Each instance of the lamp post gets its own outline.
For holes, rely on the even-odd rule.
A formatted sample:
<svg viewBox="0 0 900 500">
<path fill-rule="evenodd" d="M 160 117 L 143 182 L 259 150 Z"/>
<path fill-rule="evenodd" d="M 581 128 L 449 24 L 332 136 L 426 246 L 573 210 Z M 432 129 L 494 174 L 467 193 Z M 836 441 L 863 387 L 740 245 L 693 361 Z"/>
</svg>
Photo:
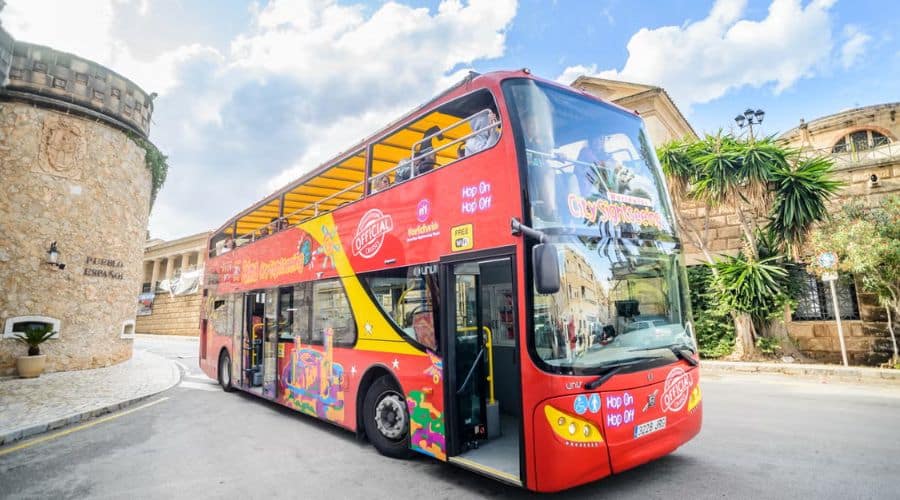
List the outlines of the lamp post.
<svg viewBox="0 0 900 500">
<path fill-rule="evenodd" d="M 737 125 L 742 129 L 746 127 L 749 128 L 749 133 L 752 140 L 753 137 L 753 125 L 760 125 L 763 121 L 765 113 L 762 109 L 753 110 L 748 107 L 742 114 L 738 114 L 734 119 Z"/>
</svg>

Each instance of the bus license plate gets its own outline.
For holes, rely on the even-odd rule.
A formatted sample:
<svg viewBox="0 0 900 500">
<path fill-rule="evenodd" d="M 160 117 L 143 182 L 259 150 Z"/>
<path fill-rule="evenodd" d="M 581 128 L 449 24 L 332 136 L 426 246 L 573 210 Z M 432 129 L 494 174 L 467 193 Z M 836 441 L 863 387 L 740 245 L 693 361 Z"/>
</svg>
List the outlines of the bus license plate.
<svg viewBox="0 0 900 500">
<path fill-rule="evenodd" d="M 658 431 L 666 427 L 666 417 L 662 417 L 639 425 L 634 428 L 634 438 L 638 438 L 645 435 Z"/>
</svg>

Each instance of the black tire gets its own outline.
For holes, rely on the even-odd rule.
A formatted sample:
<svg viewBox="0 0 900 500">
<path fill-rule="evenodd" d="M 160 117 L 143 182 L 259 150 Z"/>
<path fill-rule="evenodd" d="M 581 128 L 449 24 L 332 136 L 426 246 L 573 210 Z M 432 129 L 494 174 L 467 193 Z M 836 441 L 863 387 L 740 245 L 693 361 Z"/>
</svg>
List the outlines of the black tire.
<svg viewBox="0 0 900 500">
<path fill-rule="evenodd" d="M 366 434 L 376 449 L 383 455 L 394 458 L 407 458 L 411 456 L 409 429 L 409 417 L 405 397 L 390 377 L 386 376 L 381 376 L 373 382 L 365 396 L 363 420 Z"/>
<path fill-rule="evenodd" d="M 232 392 L 234 389 L 232 375 L 232 367 L 230 357 L 226 350 L 220 353 L 218 369 L 218 381 L 225 392 Z"/>
</svg>

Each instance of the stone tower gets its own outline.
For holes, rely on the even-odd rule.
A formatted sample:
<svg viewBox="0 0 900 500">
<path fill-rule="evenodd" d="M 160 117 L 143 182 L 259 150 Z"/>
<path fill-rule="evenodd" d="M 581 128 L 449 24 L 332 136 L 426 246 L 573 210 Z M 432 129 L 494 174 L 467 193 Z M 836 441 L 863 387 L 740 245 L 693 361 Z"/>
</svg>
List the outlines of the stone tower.
<svg viewBox="0 0 900 500">
<path fill-rule="evenodd" d="M 29 324 L 50 324 L 59 334 L 40 348 L 48 357 L 47 371 L 94 368 L 130 359 L 137 297 L 142 283 L 142 253 L 151 202 L 152 176 L 145 163 L 145 150 L 137 141 L 147 140 L 153 106 L 150 96 L 128 79 L 94 62 L 44 46 L 17 41 L 0 27 L 0 235 L 0 329 L 0 375 L 14 373 L 15 358 L 25 354 L 25 347 L 10 338 Z M 59 251 L 56 265 L 51 262 L 50 247 Z"/>
</svg>

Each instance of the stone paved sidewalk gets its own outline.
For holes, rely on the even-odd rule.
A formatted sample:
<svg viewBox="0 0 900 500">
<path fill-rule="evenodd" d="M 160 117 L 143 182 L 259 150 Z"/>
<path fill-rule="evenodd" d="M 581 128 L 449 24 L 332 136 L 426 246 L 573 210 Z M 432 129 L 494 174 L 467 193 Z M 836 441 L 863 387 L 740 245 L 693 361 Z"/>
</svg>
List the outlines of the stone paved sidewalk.
<svg viewBox="0 0 900 500">
<path fill-rule="evenodd" d="M 175 363 L 155 354 L 135 349 L 131 360 L 107 368 L 45 374 L 36 379 L 0 378 L 0 446 L 29 436 L 75 423 L 88 418 L 114 411 L 172 387 L 180 381 L 181 374 Z"/>
<path fill-rule="evenodd" d="M 700 365 L 706 371 L 712 373 L 751 373 L 776 374 L 818 379 L 823 381 L 832 380 L 847 382 L 874 383 L 889 383 L 900 384 L 900 370 L 853 366 L 847 367 L 838 365 L 788 363 L 750 362 L 739 362 L 703 360 Z"/>
</svg>

